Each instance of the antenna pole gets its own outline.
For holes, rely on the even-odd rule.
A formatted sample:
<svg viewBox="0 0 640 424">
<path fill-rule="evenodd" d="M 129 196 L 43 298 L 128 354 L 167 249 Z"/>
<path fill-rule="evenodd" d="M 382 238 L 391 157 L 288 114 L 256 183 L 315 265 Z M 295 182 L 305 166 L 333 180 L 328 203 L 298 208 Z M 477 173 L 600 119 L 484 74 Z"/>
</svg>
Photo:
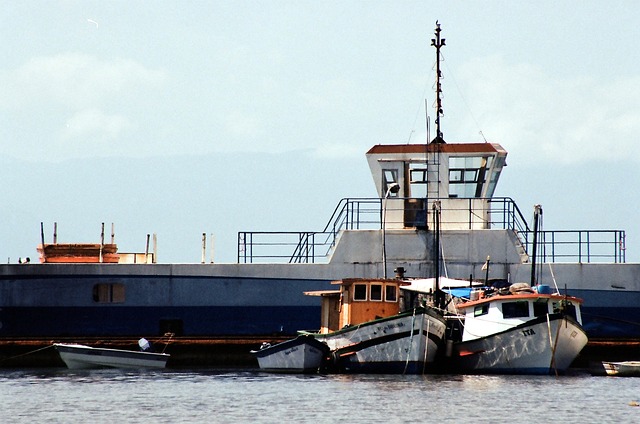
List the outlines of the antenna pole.
<svg viewBox="0 0 640 424">
<path fill-rule="evenodd" d="M 436 136 L 432 141 L 432 143 L 445 143 L 441 129 L 440 123 L 440 119 L 443 115 L 442 98 L 441 99 L 442 92 L 441 81 L 442 76 L 440 68 L 440 61 L 441 57 L 440 52 L 441 47 L 445 46 L 445 39 L 440 37 L 441 28 L 437 20 L 436 22 L 435 37 L 431 41 L 431 45 L 436 48 L 436 115 L 435 119 L 436 127 Z"/>
</svg>

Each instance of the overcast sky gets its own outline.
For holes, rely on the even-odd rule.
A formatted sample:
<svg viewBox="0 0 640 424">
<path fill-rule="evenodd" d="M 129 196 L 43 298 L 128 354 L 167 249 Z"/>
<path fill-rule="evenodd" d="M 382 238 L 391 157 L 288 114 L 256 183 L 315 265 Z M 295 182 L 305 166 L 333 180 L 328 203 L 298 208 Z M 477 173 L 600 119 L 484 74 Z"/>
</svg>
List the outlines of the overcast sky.
<svg viewBox="0 0 640 424">
<path fill-rule="evenodd" d="M 0 1 L 0 6 L 0 172 L 1 182 L 0 258 L 34 257 L 43 221 L 49 236 L 54 222 L 58 222 L 60 242 L 99 242 L 100 222 L 114 223 L 121 251 L 141 251 L 147 233 L 158 233 L 161 261 L 198 262 L 201 233 L 216 234 L 216 260 L 235 261 L 237 230 L 321 231 L 341 197 L 367 197 L 376 195 L 363 153 L 377 143 L 421 143 L 426 140 L 425 103 L 433 105 L 434 49 L 429 45 L 437 19 L 447 44 L 443 49 L 444 135 L 448 142 L 499 142 L 510 154 L 496 195 L 513 197 L 528 217 L 537 202 L 545 209 L 545 229 L 627 229 L 628 260 L 640 260 L 640 224 L 637 219 L 640 148 L 640 63 L 637 43 L 640 38 L 640 5 L 635 1 L 310 1 Z"/>
</svg>

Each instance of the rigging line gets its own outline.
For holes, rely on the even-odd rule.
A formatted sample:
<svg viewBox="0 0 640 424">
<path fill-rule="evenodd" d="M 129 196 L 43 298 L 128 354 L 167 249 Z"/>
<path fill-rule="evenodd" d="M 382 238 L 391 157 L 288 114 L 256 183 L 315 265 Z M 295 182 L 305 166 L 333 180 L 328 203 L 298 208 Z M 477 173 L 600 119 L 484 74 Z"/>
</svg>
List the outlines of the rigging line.
<svg viewBox="0 0 640 424">
<path fill-rule="evenodd" d="M 414 308 L 412 317 L 410 335 L 409 343 L 409 347 L 407 353 L 407 357 L 403 374 L 404 375 L 406 374 L 410 360 L 413 341 L 413 336 L 414 332 L 416 308 Z M 420 332 L 421 334 L 421 330 L 420 328 Z"/>
<path fill-rule="evenodd" d="M 409 136 L 406 144 L 410 144 L 414 134 L 415 134 L 416 130 L 416 124 L 419 116 L 422 109 L 422 105 L 423 101 L 421 99 L 421 103 L 416 112 Z M 431 74 L 430 72 L 429 77 L 425 82 L 423 91 L 422 95 L 422 99 L 425 99 L 426 97 L 427 90 L 429 89 L 429 78 L 431 78 Z M 425 110 L 425 114 L 429 112 Z M 426 104 L 425 107 L 426 109 Z"/>
<path fill-rule="evenodd" d="M 430 320 L 431 322 L 430 317 L 428 317 L 427 326 L 427 335 L 426 335 L 423 361 L 422 374 L 424 375 L 427 364 L 427 360 L 429 348 Z M 425 314 L 423 314 L 423 323 L 421 329 L 422 327 L 423 329 L 424 325 Z"/>
<path fill-rule="evenodd" d="M 25 356 L 41 351 L 54 347 L 53 343 L 52 345 L 47 346 L 22 354 L 0 360 L 0 362 L 8 361 L 14 359 Z"/>
<path fill-rule="evenodd" d="M 556 292 L 560 293 L 559 292 L 559 289 L 557 285 L 557 283 L 554 272 L 552 268 L 552 266 L 550 262 L 548 262 L 548 264 L 550 271 L 552 279 Z"/>
<path fill-rule="evenodd" d="M 469 112 L 471 116 L 479 131 L 479 133 L 485 141 L 487 141 L 483 133 L 480 125 L 467 101 L 465 96 L 462 93 L 462 91 L 459 86 L 452 70 L 448 67 L 447 62 L 443 58 L 442 62 L 444 62 L 446 68 L 449 76 L 450 76 L 465 106 Z"/>
<path fill-rule="evenodd" d="M 448 278 L 448 272 L 446 264 L 446 260 L 444 251 L 444 247 L 443 242 L 441 237 L 439 238 L 440 244 L 440 250 L 441 254 L 440 256 L 442 263 L 444 271 L 444 274 L 445 278 Z"/>
</svg>

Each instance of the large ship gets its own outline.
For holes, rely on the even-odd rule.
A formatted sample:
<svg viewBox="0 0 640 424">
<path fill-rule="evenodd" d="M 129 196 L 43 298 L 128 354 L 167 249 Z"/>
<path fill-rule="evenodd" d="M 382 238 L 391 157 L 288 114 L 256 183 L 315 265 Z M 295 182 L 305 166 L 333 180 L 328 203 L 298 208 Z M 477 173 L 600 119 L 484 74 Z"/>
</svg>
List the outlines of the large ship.
<svg viewBox="0 0 640 424">
<path fill-rule="evenodd" d="M 312 232 L 238 232 L 237 263 L 157 264 L 152 251 L 136 254 L 120 254 L 114 242 L 91 245 L 66 245 L 44 242 L 39 247 L 40 263 L 0 264 L 0 339 L 20 338 L 105 337 L 174 334 L 178 337 L 209 337 L 274 335 L 291 336 L 299 330 L 320 328 L 320 302 L 303 292 L 330 289 L 331 281 L 346 278 L 387 278 L 399 272 L 405 276 L 425 278 L 439 274 L 449 278 L 549 284 L 584 300 L 583 323 L 590 339 L 627 339 L 640 337 L 640 264 L 625 263 L 625 233 L 621 230 L 550 231 L 528 222 L 522 210 L 509 198 L 493 197 L 508 152 L 498 143 L 454 143 L 445 141 L 440 128 L 440 84 L 437 80 L 436 136 L 423 144 L 375 145 L 365 154 L 378 195 L 374 198 L 346 198 L 339 201 L 325 228 Z M 434 47 L 441 49 L 440 30 L 437 26 Z M 437 216 L 439 232 L 434 231 Z"/>
</svg>

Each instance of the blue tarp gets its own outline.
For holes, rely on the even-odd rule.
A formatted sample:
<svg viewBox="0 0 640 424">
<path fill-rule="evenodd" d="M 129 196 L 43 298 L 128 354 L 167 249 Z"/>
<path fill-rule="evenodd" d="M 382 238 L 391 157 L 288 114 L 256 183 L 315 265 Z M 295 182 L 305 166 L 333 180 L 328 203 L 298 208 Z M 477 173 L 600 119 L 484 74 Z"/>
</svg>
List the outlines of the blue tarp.
<svg viewBox="0 0 640 424">
<path fill-rule="evenodd" d="M 456 297 L 464 298 L 469 299 L 470 297 L 471 288 L 445 288 L 447 289 L 443 289 L 443 291 Z"/>
</svg>

